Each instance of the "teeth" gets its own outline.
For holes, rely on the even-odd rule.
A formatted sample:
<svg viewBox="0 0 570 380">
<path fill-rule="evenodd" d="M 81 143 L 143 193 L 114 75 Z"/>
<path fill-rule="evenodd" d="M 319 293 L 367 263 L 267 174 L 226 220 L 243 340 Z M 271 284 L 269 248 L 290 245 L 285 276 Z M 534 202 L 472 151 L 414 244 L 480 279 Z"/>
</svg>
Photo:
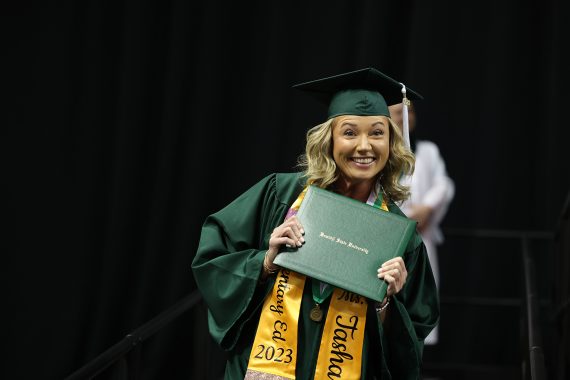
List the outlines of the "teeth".
<svg viewBox="0 0 570 380">
<path fill-rule="evenodd" d="M 363 164 L 368 164 L 370 163 L 375 159 L 371 158 L 352 158 L 352 160 L 358 163 Z"/>
</svg>

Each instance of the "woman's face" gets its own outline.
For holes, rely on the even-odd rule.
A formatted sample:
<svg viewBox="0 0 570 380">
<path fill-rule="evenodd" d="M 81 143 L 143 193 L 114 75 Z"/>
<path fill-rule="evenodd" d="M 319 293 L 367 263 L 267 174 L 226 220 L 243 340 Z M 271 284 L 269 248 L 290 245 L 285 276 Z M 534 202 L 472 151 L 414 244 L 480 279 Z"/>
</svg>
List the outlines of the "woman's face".
<svg viewBox="0 0 570 380">
<path fill-rule="evenodd" d="M 332 135 L 333 143 L 333 158 L 342 174 L 346 180 L 355 183 L 368 181 L 373 182 L 386 164 L 389 157 L 390 133 L 389 118 L 382 116 L 357 116 L 347 115 L 337 117 L 333 125 Z"/>
</svg>

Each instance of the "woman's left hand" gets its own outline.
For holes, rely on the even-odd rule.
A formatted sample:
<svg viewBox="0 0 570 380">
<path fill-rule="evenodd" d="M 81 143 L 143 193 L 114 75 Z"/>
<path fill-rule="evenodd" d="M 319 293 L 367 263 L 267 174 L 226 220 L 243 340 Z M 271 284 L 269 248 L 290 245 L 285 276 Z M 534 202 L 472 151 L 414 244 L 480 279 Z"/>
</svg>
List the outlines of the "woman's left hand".
<svg viewBox="0 0 570 380">
<path fill-rule="evenodd" d="M 404 261 L 401 257 L 397 257 L 384 262 L 378 270 L 378 278 L 382 279 L 388 283 L 387 296 L 389 297 L 400 292 L 404 285 L 406 281 L 407 277 L 407 272 Z"/>
</svg>

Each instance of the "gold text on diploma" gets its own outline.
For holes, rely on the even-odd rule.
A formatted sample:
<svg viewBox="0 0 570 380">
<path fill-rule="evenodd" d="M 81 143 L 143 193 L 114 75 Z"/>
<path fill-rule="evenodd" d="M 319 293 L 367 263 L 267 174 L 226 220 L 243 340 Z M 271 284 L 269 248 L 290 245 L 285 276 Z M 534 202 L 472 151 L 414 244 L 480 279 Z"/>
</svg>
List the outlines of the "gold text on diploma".
<svg viewBox="0 0 570 380">
<path fill-rule="evenodd" d="M 361 247 L 353 243 L 331 235 L 328 235 L 321 231 L 319 237 L 326 239 L 338 244 L 342 244 L 343 245 L 361 252 L 367 254 L 369 253 L 369 249 Z"/>
</svg>

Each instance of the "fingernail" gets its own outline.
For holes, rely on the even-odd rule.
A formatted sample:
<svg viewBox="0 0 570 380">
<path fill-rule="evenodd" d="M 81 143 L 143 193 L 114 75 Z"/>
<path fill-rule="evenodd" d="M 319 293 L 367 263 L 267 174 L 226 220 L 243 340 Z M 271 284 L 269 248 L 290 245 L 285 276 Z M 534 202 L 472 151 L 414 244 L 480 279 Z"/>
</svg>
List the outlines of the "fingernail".
<svg viewBox="0 0 570 380">
<path fill-rule="evenodd" d="M 303 242 L 304 244 L 305 240 L 301 235 L 300 240 L 302 244 Z"/>
<path fill-rule="evenodd" d="M 303 234 L 304 236 L 305 232 L 303 228 L 302 227 L 300 230 L 301 234 Z"/>
</svg>

